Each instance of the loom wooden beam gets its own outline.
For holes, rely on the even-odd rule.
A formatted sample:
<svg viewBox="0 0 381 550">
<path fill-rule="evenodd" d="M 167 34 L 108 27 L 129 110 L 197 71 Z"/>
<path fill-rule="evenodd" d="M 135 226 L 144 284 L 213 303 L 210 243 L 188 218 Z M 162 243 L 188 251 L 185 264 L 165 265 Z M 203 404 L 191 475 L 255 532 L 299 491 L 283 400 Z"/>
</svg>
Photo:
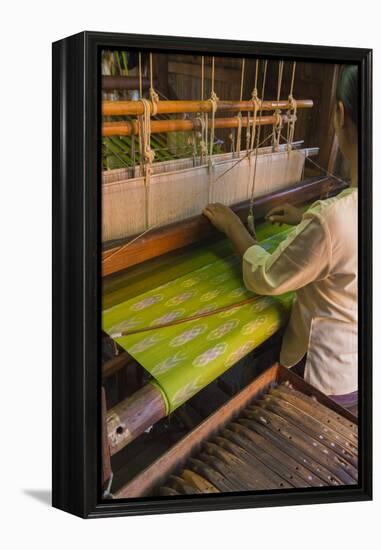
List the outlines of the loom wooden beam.
<svg viewBox="0 0 381 550">
<path fill-rule="evenodd" d="M 195 117 L 194 119 L 176 120 L 151 120 L 151 133 L 162 133 L 188 131 L 201 131 L 201 121 Z M 118 135 L 118 136 L 139 135 L 139 125 L 137 121 L 132 121 L 104 122 L 102 126 L 102 136 L 106 137 Z M 214 126 L 216 129 L 221 128 L 237 128 L 239 125 L 238 117 L 227 117 L 225 118 L 216 118 L 214 121 Z M 276 123 L 276 117 L 272 115 L 268 116 L 256 117 L 256 125 L 262 126 L 267 125 L 272 125 Z M 283 124 L 291 122 L 293 115 L 281 115 Z M 248 122 L 247 117 L 242 117 L 242 127 L 248 127 Z M 208 128 L 212 128 L 212 121 L 208 120 Z M 250 126 L 252 126 L 252 120 L 250 120 Z"/>
<path fill-rule="evenodd" d="M 102 77 L 102 90 L 106 91 L 119 90 L 139 90 L 140 84 L 139 77 L 135 76 L 115 75 L 116 76 L 107 75 Z M 144 90 L 150 88 L 150 79 L 147 77 L 142 77 L 142 87 Z M 157 86 L 157 81 L 154 79 L 154 86 Z"/>
<path fill-rule="evenodd" d="M 102 481 L 103 485 L 109 480 L 112 474 L 110 451 L 108 443 L 107 425 L 106 421 L 107 413 L 106 399 L 106 395 L 104 387 L 102 387 L 101 397 L 102 403 L 102 459 Z"/>
<path fill-rule="evenodd" d="M 126 243 L 135 237 L 119 241 L 118 245 L 103 251 L 102 256 L 102 276 L 107 276 L 137 264 L 172 251 L 219 235 L 218 231 L 212 225 L 205 216 L 200 215 L 153 230 L 131 244 L 123 248 Z M 285 203 L 298 204 L 339 192 L 345 188 L 345 184 L 340 183 L 329 177 L 314 177 L 300 182 L 286 189 L 265 195 L 256 199 L 254 205 L 254 214 L 257 220 L 262 219 L 271 208 Z M 231 207 L 245 223 L 249 208 L 249 201 L 245 201 Z M 115 253 L 119 248 L 121 252 Z"/>
<path fill-rule="evenodd" d="M 212 103 L 208 100 L 165 100 L 157 102 L 157 114 L 192 113 L 212 113 Z M 144 111 L 143 104 L 139 101 L 102 101 L 102 116 L 119 116 L 128 115 L 133 116 L 142 115 Z M 254 103 L 251 100 L 247 101 L 217 101 L 217 111 L 253 112 L 254 108 Z M 284 110 L 293 107 L 288 100 L 281 100 L 279 101 L 263 101 L 261 107 L 261 111 L 273 111 L 276 109 Z M 296 100 L 297 109 L 313 108 L 313 101 L 308 99 Z M 150 103 L 152 114 L 152 103 Z"/>
<path fill-rule="evenodd" d="M 166 406 L 164 398 L 161 392 L 155 385 L 148 383 L 132 395 L 119 403 L 107 412 L 107 424 L 108 444 L 111 456 L 116 453 L 144 432 L 148 428 L 166 416 Z"/>
<path fill-rule="evenodd" d="M 127 352 L 123 352 L 118 355 L 107 361 L 102 365 L 102 379 L 106 379 L 115 374 L 120 370 L 128 365 L 133 359 Z"/>
<path fill-rule="evenodd" d="M 264 389 L 276 379 L 279 367 L 277 364 L 266 371 L 199 425 L 182 439 L 171 449 L 160 457 L 150 466 L 144 470 L 134 478 L 126 485 L 120 489 L 115 498 L 124 498 L 144 495 L 155 486 L 161 483 L 173 468 L 177 467 L 181 467 L 189 456 L 194 453 L 201 447 L 202 443 L 214 434 L 250 402 L 258 392 Z"/>
<path fill-rule="evenodd" d="M 344 420 L 349 421 L 354 432 L 357 426 L 357 419 L 348 411 L 340 406 L 285 367 L 275 364 L 265 371 L 230 400 L 200 423 L 197 427 L 180 440 L 170 449 L 123 486 L 112 497 L 116 499 L 140 497 L 149 494 L 163 483 L 171 473 L 178 471 L 185 465 L 188 459 L 200 451 L 205 443 L 234 419 L 253 402 L 253 400 L 267 392 L 272 385 L 287 382 L 291 383 L 293 388 L 302 393 L 305 398 L 309 400 L 310 406 L 324 405 L 328 414 L 335 412 Z M 275 440 L 280 442 L 275 445 L 276 457 L 280 451 L 286 453 L 294 468 L 295 460 L 300 463 L 299 476 L 305 471 L 307 475 L 311 476 L 311 470 L 305 467 L 300 458 L 300 450 L 296 455 L 288 453 L 290 444 L 279 436 L 274 436 L 268 441 L 273 448 L 271 453 L 274 453 L 274 447 L 271 442 Z M 238 419 L 238 429 L 246 425 L 245 420 Z M 264 431 L 258 428 L 254 431 L 257 438 Z M 234 426 L 230 425 L 227 429 L 234 430 Z M 317 466 L 322 468 L 319 460 Z"/>
</svg>

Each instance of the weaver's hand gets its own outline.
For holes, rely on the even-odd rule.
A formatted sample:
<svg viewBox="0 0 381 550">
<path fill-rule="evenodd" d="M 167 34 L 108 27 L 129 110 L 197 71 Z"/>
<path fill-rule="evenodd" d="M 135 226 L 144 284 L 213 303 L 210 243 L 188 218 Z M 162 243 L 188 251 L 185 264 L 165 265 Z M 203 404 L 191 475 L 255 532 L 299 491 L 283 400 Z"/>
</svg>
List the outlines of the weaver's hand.
<svg viewBox="0 0 381 550">
<path fill-rule="evenodd" d="M 238 216 L 228 207 L 222 204 L 218 203 L 210 204 L 203 210 L 203 213 L 211 222 L 218 230 L 227 234 L 236 226 L 242 224 Z"/>
<path fill-rule="evenodd" d="M 285 204 L 274 208 L 266 215 L 266 219 L 267 219 L 273 223 L 279 223 L 281 226 L 283 223 L 291 225 L 296 225 L 300 223 L 302 219 L 303 212 L 297 208 L 289 204 Z"/>
</svg>

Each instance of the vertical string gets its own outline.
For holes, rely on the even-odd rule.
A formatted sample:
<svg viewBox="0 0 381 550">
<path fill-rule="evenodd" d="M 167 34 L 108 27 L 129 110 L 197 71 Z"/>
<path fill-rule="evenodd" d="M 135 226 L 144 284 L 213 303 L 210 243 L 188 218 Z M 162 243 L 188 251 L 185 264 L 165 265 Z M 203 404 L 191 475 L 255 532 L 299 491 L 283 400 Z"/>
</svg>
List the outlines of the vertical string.
<svg viewBox="0 0 381 550">
<path fill-rule="evenodd" d="M 208 194 L 210 203 L 212 201 L 213 193 L 212 171 L 213 165 L 212 159 L 213 155 L 213 151 L 215 132 L 215 114 L 217 110 L 217 103 L 219 99 L 215 92 L 214 88 L 215 66 L 215 59 L 213 55 L 212 59 L 211 94 L 209 101 L 211 104 L 212 110 L 211 125 L 209 147 L 208 172 L 209 170 L 209 190 Z"/>
<path fill-rule="evenodd" d="M 203 102 L 204 98 L 204 56 L 201 56 L 201 99 Z"/>
<path fill-rule="evenodd" d="M 138 55 L 139 63 L 139 96 L 141 100 L 143 94 L 142 93 L 142 66 L 141 57 L 141 53 L 140 51 Z"/>
<path fill-rule="evenodd" d="M 282 125 L 281 111 L 278 107 L 274 113 L 275 118 L 275 122 L 273 126 L 273 147 L 274 151 L 278 151 L 279 149 L 280 133 L 281 135 Z M 278 67 L 278 81 L 277 100 L 279 103 L 283 76 L 284 61 L 280 59 Z"/>
<path fill-rule="evenodd" d="M 208 148 L 207 149 L 208 127 L 208 112 L 203 112 L 200 117 L 201 127 L 201 137 L 200 144 L 201 162 L 202 164 L 206 163 L 206 159 Z M 201 101 L 204 101 L 205 93 L 205 60 L 204 56 L 201 56 Z"/>
<path fill-rule="evenodd" d="M 287 148 L 289 152 L 292 150 L 292 145 L 294 138 L 295 127 L 297 112 L 297 104 L 293 96 L 293 92 L 295 79 L 296 67 L 296 62 L 294 61 L 293 63 L 291 79 L 290 90 L 288 99 L 289 103 L 289 109 L 287 113 L 288 114 L 287 133 Z"/>
<path fill-rule="evenodd" d="M 248 228 L 252 235 L 255 235 L 254 216 L 253 212 L 255 187 L 257 169 L 258 153 L 260 142 L 261 126 L 259 126 L 257 134 L 256 148 L 255 153 L 255 160 L 253 178 L 251 192 L 249 213 L 247 223 L 248 221 Z M 264 99 L 266 81 L 267 73 L 267 60 L 264 61 L 263 75 L 262 88 L 261 92 L 260 113 L 260 118 L 262 115 L 262 106 Z"/>
<path fill-rule="evenodd" d="M 236 144 L 236 154 L 238 158 L 240 157 L 241 141 L 242 119 L 242 115 L 240 110 L 237 115 L 238 125 Z M 243 96 L 244 74 L 245 76 L 245 60 L 244 58 L 242 59 L 241 70 L 240 95 L 240 102 L 242 102 Z"/>
<path fill-rule="evenodd" d="M 139 130 L 138 140 L 139 146 L 139 150 L 140 172 L 140 176 L 142 176 L 144 171 L 143 160 L 143 134 L 142 136 L 143 120 L 141 114 L 138 118 Z M 138 55 L 139 65 L 139 98 L 141 101 L 143 97 L 142 76 L 142 56 L 140 51 Z"/>
<path fill-rule="evenodd" d="M 152 53 L 149 54 L 150 64 L 150 88 L 149 92 L 151 101 L 151 112 L 153 117 L 157 114 L 157 110 L 159 101 L 159 96 L 155 90 L 154 88 L 153 81 L 153 57 Z"/>
<path fill-rule="evenodd" d="M 212 115 L 211 126 L 209 146 L 209 164 L 211 164 L 211 160 L 213 153 L 214 140 L 215 132 L 215 114 L 217 110 L 217 103 L 219 99 L 215 92 L 214 88 L 215 68 L 215 59 L 213 55 L 212 60 L 212 64 L 211 87 L 211 95 L 209 101 L 211 102 L 212 110 Z"/>
<path fill-rule="evenodd" d="M 253 150 L 256 131 L 256 123 L 258 110 L 260 106 L 260 101 L 258 97 L 258 79 L 259 61 L 257 58 L 256 63 L 254 86 L 251 99 L 253 103 L 253 120 L 251 133 L 250 146 L 250 154 Z M 262 94 L 262 101 L 263 99 L 263 92 Z M 266 68 L 267 71 L 267 65 Z"/>
</svg>

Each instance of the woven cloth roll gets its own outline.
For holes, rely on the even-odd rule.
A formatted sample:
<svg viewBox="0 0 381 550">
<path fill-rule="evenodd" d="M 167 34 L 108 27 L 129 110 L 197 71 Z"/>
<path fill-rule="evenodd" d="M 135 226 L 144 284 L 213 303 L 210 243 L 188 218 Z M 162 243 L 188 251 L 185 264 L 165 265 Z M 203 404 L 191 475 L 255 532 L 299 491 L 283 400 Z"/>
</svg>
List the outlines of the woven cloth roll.
<svg viewBox="0 0 381 550">
<path fill-rule="evenodd" d="M 167 414 L 173 411 L 237 362 L 241 358 L 257 347 L 279 330 L 286 321 L 293 296 L 289 294 L 279 297 L 257 297 L 245 288 L 242 281 L 241 262 L 235 255 L 222 258 L 218 257 L 206 265 L 104 311 L 103 316 L 103 329 L 110 335 L 117 333 L 137 330 L 184 319 L 182 323 L 120 337 L 114 339 L 151 374 L 167 405 Z M 263 248 L 272 251 L 288 236 L 290 229 L 284 229 L 275 234 L 275 228 L 265 224 L 257 232 Z M 227 306 L 233 306 L 227 310 L 189 321 L 184 320 L 190 317 L 220 309 Z M 249 303 L 235 307 L 233 305 L 251 297 L 255 298 Z"/>
</svg>

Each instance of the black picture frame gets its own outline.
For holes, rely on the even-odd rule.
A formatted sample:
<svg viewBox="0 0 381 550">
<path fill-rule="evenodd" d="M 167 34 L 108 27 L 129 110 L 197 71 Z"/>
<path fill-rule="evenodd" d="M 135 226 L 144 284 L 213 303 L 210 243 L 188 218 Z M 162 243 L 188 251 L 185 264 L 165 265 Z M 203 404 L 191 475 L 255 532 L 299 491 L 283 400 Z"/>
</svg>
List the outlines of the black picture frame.
<svg viewBox="0 0 381 550">
<path fill-rule="evenodd" d="M 53 481 L 53 506 L 85 518 L 161 513 L 368 500 L 372 497 L 372 198 L 372 50 L 366 49 L 159 36 L 89 32 L 83 32 L 53 43 Z M 193 496 L 102 501 L 100 482 L 101 455 L 100 448 L 100 305 L 101 301 L 100 268 L 100 167 L 98 148 L 100 136 L 100 81 L 98 69 L 101 49 L 106 48 L 138 48 L 142 50 L 256 57 L 271 59 L 313 60 L 358 64 L 360 81 L 359 205 L 359 444 L 360 448 L 359 481 L 357 486 L 275 492 Z"/>
</svg>

